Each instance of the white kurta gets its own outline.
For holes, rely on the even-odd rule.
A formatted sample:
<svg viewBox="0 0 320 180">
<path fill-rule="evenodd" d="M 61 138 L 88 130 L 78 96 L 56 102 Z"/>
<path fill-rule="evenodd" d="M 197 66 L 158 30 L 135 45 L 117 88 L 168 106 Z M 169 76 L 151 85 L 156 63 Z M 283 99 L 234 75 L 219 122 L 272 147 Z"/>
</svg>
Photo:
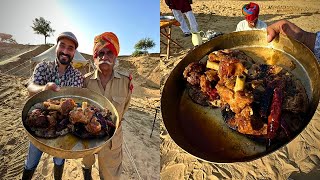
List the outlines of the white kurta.
<svg viewBox="0 0 320 180">
<path fill-rule="evenodd" d="M 245 20 L 240 21 L 237 26 L 236 31 L 240 31 L 255 30 L 265 29 L 267 28 L 267 24 L 262 21 L 261 22 L 258 18 L 258 21 L 256 25 L 256 27 L 250 28 L 247 21 Z"/>
</svg>

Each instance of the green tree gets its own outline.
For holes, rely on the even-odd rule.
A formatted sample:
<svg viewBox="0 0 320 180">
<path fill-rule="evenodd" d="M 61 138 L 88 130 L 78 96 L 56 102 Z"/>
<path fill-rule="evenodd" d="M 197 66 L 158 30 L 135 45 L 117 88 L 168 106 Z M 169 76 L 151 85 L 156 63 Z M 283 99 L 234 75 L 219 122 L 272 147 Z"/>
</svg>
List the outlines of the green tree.
<svg viewBox="0 0 320 180">
<path fill-rule="evenodd" d="M 134 56 L 138 56 L 142 54 L 147 54 L 148 52 L 147 50 L 152 48 L 156 45 L 154 41 L 150 38 L 144 38 L 140 40 L 135 44 L 135 47 L 134 45 L 135 50 L 132 55 Z"/>
<path fill-rule="evenodd" d="M 31 26 L 35 32 L 36 34 L 40 34 L 45 36 L 45 45 L 46 43 L 46 38 L 51 36 L 55 30 L 52 29 L 50 25 L 51 22 L 46 20 L 42 17 L 38 18 L 35 18 L 35 20 L 33 20 L 33 26 Z"/>
</svg>

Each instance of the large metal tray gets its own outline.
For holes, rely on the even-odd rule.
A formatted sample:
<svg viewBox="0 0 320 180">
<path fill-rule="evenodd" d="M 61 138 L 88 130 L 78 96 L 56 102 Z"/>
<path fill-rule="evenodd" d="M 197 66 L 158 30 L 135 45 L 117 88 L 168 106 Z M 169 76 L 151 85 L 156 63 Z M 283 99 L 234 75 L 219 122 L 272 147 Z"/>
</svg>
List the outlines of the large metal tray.
<svg viewBox="0 0 320 180">
<path fill-rule="evenodd" d="M 267 43 L 267 35 L 266 31 L 244 31 L 225 34 L 213 39 L 197 47 L 183 58 L 173 70 L 167 80 L 164 87 L 161 99 L 161 108 L 163 120 L 168 133 L 177 145 L 194 156 L 200 159 L 212 162 L 225 163 L 249 161 L 262 157 L 275 151 L 291 141 L 292 139 L 284 143 L 278 144 L 272 148 L 267 150 L 265 145 L 251 139 L 228 128 L 222 118 L 220 109 L 214 109 L 196 104 L 191 100 L 186 92 L 186 82 L 183 78 L 183 72 L 185 68 L 189 63 L 202 60 L 207 60 L 207 55 L 213 51 L 223 49 L 238 49 L 242 50 L 257 61 L 264 62 L 268 64 L 278 64 L 292 72 L 303 84 L 307 92 L 310 102 L 304 125 L 294 136 L 295 138 L 305 128 L 312 118 L 318 105 L 320 93 L 319 68 L 318 62 L 312 52 L 304 45 L 292 39 L 282 35 L 270 43 Z"/>
<path fill-rule="evenodd" d="M 118 112 L 109 100 L 105 97 L 100 94 L 90 90 L 83 88 L 67 87 L 63 87 L 60 91 L 56 92 L 49 90 L 41 92 L 29 98 L 25 104 L 23 110 L 22 115 L 22 119 L 23 125 L 31 142 L 40 150 L 56 157 L 71 159 L 81 158 L 94 153 L 98 152 L 103 146 L 105 144 L 111 140 L 113 136 L 111 137 L 107 136 L 102 138 L 90 139 L 82 139 L 75 136 L 70 133 L 66 135 L 55 138 L 47 139 L 38 137 L 33 134 L 25 125 L 25 121 L 28 113 L 32 106 L 37 103 L 42 102 L 48 99 L 59 99 L 65 97 L 69 97 L 80 103 L 85 101 L 100 108 L 106 108 L 112 112 L 112 119 L 116 127 L 114 134 L 117 130 L 119 125 L 119 119 Z"/>
</svg>

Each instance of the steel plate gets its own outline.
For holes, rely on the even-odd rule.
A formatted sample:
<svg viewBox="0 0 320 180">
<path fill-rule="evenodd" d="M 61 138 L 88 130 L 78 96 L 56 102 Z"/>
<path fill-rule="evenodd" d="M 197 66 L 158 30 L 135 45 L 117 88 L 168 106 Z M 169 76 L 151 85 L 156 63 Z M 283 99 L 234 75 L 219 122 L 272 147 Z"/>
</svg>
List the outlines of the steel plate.
<svg viewBox="0 0 320 180">
<path fill-rule="evenodd" d="M 94 105 L 99 108 L 106 108 L 112 112 L 112 119 L 116 127 L 115 133 L 117 131 L 119 124 L 119 118 L 118 113 L 115 108 L 109 100 L 105 97 L 93 91 L 83 88 L 68 87 L 64 87 L 58 92 L 54 92 L 50 90 L 43 91 L 29 98 L 24 106 L 22 114 L 22 119 L 23 125 L 26 131 L 31 142 L 38 148 L 42 151 L 47 153 L 56 157 L 71 159 L 81 158 L 88 155 L 93 154 L 99 151 L 103 146 L 105 144 L 111 140 L 113 136 L 111 137 L 107 136 L 102 138 L 90 139 L 81 139 L 75 136 L 70 133 L 66 135 L 55 138 L 47 139 L 38 137 L 33 134 L 25 125 L 25 121 L 28 113 L 32 106 L 38 103 L 45 101 L 49 99 L 58 99 L 66 97 L 72 98 L 78 103 L 85 101 L 89 104 Z"/>
</svg>

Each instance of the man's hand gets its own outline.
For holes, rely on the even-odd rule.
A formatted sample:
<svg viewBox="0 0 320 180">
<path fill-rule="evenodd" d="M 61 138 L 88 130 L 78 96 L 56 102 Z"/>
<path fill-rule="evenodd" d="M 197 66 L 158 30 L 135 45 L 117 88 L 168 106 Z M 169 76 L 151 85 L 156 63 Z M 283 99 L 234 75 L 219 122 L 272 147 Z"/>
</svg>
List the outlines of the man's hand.
<svg viewBox="0 0 320 180">
<path fill-rule="evenodd" d="M 42 91 L 47 90 L 59 91 L 60 90 L 60 86 L 59 88 L 55 83 L 51 82 L 50 82 L 45 85 L 38 85 L 32 82 L 32 83 L 29 84 L 27 88 L 29 93 L 29 96 L 31 96 L 37 93 Z"/>
<path fill-rule="evenodd" d="M 294 24 L 286 20 L 281 20 L 267 27 L 267 32 L 268 36 L 267 41 L 270 42 L 280 33 L 291 37 L 299 41 L 301 41 L 302 36 L 306 33 L 306 32 Z"/>
<path fill-rule="evenodd" d="M 304 44 L 313 51 L 314 49 L 315 42 L 316 38 L 316 34 L 314 33 L 307 32 L 303 30 L 299 27 L 292 23 L 286 20 L 281 20 L 267 27 L 267 32 L 268 36 L 267 37 L 267 41 L 270 42 L 280 33 L 291 37 Z"/>
<path fill-rule="evenodd" d="M 60 89 L 55 83 L 51 82 L 47 83 L 43 88 L 43 92 L 45 90 L 48 90 L 59 91 Z"/>
</svg>

